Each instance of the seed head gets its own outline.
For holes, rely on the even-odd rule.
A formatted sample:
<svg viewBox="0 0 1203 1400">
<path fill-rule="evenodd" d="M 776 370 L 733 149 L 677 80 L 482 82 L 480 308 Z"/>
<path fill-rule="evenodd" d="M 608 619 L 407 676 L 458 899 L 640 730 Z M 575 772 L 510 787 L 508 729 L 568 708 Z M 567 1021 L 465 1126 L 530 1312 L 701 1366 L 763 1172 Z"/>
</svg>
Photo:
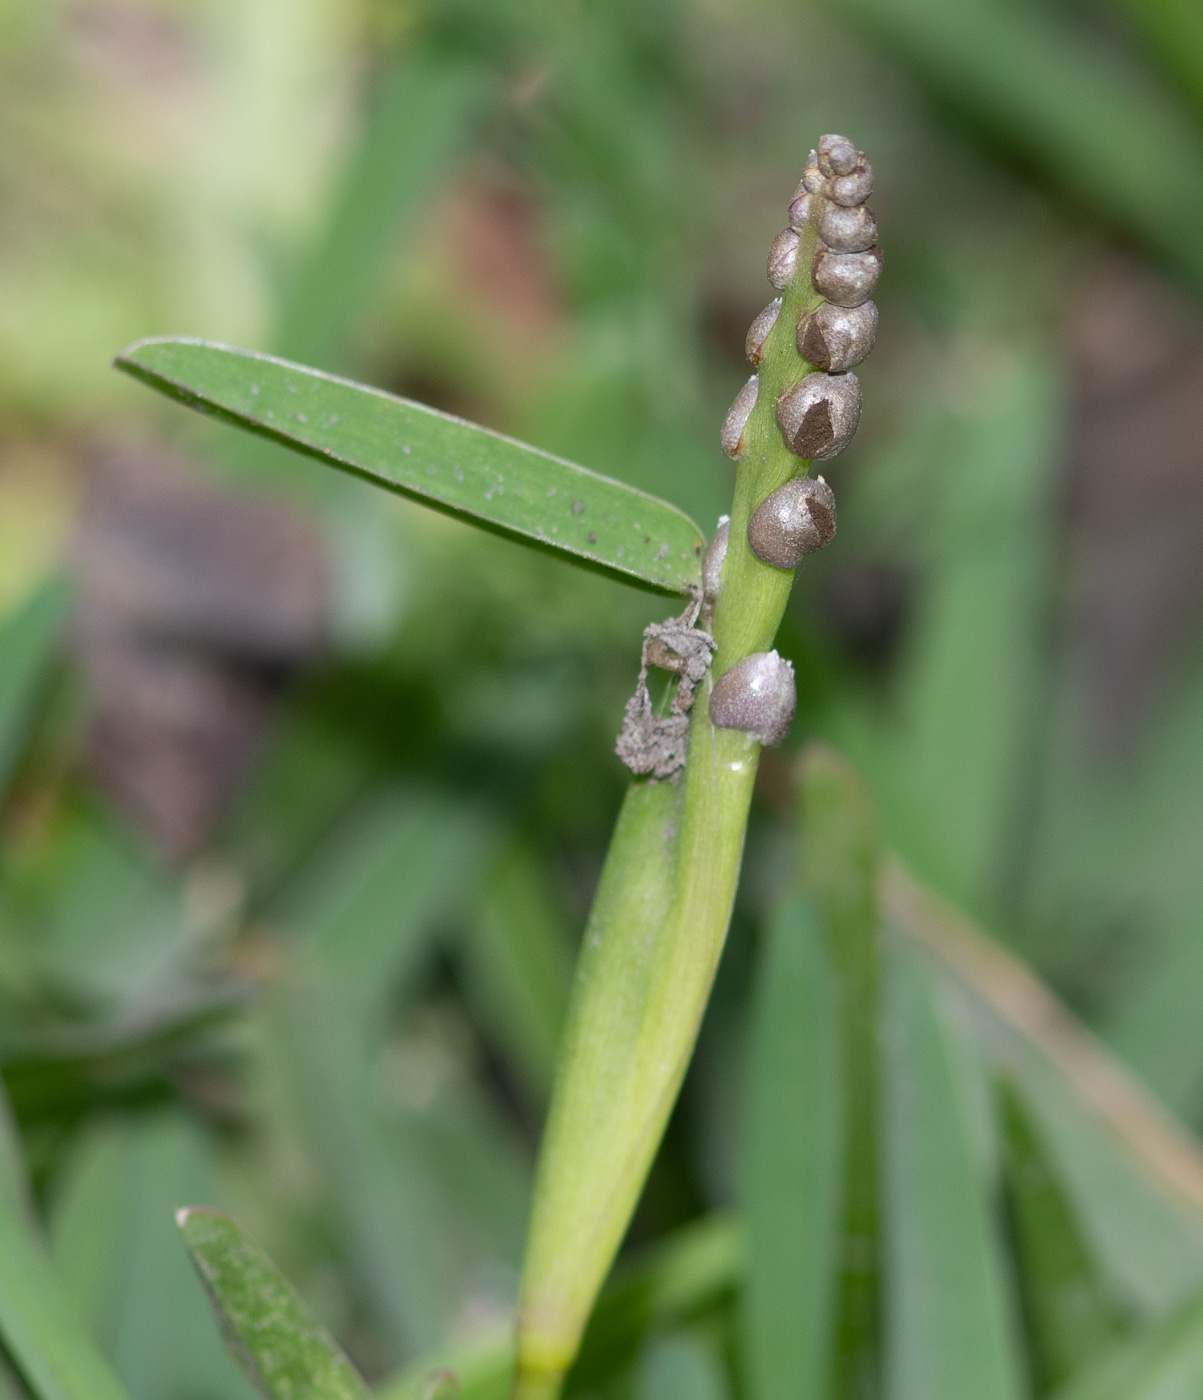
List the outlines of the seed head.
<svg viewBox="0 0 1203 1400">
<path fill-rule="evenodd" d="M 721 728 L 745 730 L 764 745 L 778 746 L 787 735 L 796 709 L 796 689 L 792 665 L 774 651 L 749 654 L 723 674 L 716 682 L 710 696 L 709 712 L 712 723 Z"/>
<path fill-rule="evenodd" d="M 817 552 L 831 542 L 836 532 L 835 498 L 824 478 L 794 477 L 765 500 L 752 515 L 747 531 L 749 544 L 754 554 L 765 563 L 781 569 L 794 570 L 804 556 Z"/>
<path fill-rule="evenodd" d="M 746 352 L 748 360 L 758 368 L 762 358 L 764 344 L 778 317 L 782 304 L 782 298 L 778 297 L 756 316 L 748 332 L 746 340 Z"/>
<path fill-rule="evenodd" d="M 860 154 L 850 140 L 840 135 L 831 134 L 821 137 L 817 151 L 819 168 L 824 176 L 846 176 L 856 170 Z"/>
<path fill-rule="evenodd" d="M 845 371 L 859 364 L 872 350 L 878 325 L 878 312 L 874 301 L 865 301 L 852 309 L 825 302 L 799 320 L 796 339 L 799 354 L 810 363 L 831 372 Z"/>
<path fill-rule="evenodd" d="M 767 264 L 768 279 L 775 289 L 782 291 L 791 282 L 796 272 L 798 251 L 800 240 L 799 234 L 793 228 L 788 228 L 778 235 L 771 247 Z"/>
<path fill-rule="evenodd" d="M 706 550 L 702 565 L 702 576 L 704 602 L 711 605 L 717 600 L 720 591 L 722 570 L 728 548 L 730 528 L 730 517 L 725 515 L 720 517 L 715 533 Z"/>
<path fill-rule="evenodd" d="M 837 305 L 845 307 L 855 307 L 869 298 L 877 282 L 883 258 L 880 249 L 875 247 L 863 252 L 851 253 L 834 252 L 820 245 L 812 266 L 812 282 L 815 290 Z"/>
<path fill-rule="evenodd" d="M 758 376 L 754 373 L 741 389 L 733 402 L 724 422 L 720 435 L 720 441 L 723 453 L 733 460 L 738 459 L 743 449 L 743 434 L 748 420 L 756 404 L 758 391 Z"/>
<path fill-rule="evenodd" d="M 801 458 L 825 460 L 835 456 L 845 448 L 855 432 L 861 412 L 861 394 L 859 382 L 854 373 L 834 374 L 815 372 L 806 376 L 777 400 L 776 417 L 786 442 L 792 452 Z"/>
<path fill-rule="evenodd" d="M 874 213 L 866 204 L 848 208 L 836 203 L 825 202 L 818 221 L 819 237 L 832 251 L 846 253 L 862 252 L 873 247 L 877 240 L 877 226 Z"/>
</svg>

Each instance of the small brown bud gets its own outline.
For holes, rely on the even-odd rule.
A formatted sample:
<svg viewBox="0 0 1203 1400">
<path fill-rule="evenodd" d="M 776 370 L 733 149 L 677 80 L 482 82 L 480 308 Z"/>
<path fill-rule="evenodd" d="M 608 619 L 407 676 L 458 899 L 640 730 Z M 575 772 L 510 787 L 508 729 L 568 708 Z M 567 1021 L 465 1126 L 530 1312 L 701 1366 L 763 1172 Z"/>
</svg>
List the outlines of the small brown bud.
<svg viewBox="0 0 1203 1400">
<path fill-rule="evenodd" d="M 798 324 L 796 340 L 798 351 L 806 361 L 830 372 L 841 372 L 852 368 L 864 360 L 873 347 L 878 325 L 878 312 L 874 302 L 866 301 L 853 308 L 840 307 L 830 302 L 821 303 L 813 312 L 801 318 Z"/>
<path fill-rule="evenodd" d="M 809 152 L 798 193 L 805 192 L 815 193 L 821 191 L 825 182 L 823 174 L 819 166 L 818 153 L 813 149 Z"/>
<path fill-rule="evenodd" d="M 745 730 L 764 745 L 778 746 L 787 736 L 796 708 L 796 689 L 792 665 L 774 651 L 749 654 L 724 673 L 716 682 L 710 695 L 709 710 L 711 722 L 719 728 Z"/>
<path fill-rule="evenodd" d="M 745 348 L 748 360 L 758 368 L 762 358 L 764 344 L 778 317 L 782 304 L 782 298 L 778 297 L 757 315 L 748 331 Z"/>
<path fill-rule="evenodd" d="M 831 134 L 823 136 L 820 140 L 817 153 L 819 169 L 825 176 L 847 176 L 856 170 L 860 154 L 850 140 L 843 136 Z"/>
<path fill-rule="evenodd" d="M 773 287 L 781 291 L 791 282 L 796 272 L 798 250 L 800 241 L 799 234 L 791 228 L 778 235 L 771 247 L 767 263 L 768 278 Z"/>
<path fill-rule="evenodd" d="M 730 517 L 725 515 L 720 517 L 715 533 L 706 550 L 702 565 L 702 580 L 704 600 L 711 605 L 717 600 L 720 591 L 722 570 L 728 548 L 730 528 Z"/>
<path fill-rule="evenodd" d="M 812 268 L 812 282 L 815 290 L 837 305 L 845 307 L 854 307 L 868 299 L 872 293 L 878 279 L 883 259 L 879 247 L 856 253 L 838 253 L 821 246 L 816 253 Z"/>
<path fill-rule="evenodd" d="M 827 194 L 835 203 L 850 207 L 862 204 L 871 196 L 873 185 L 873 173 L 871 164 L 862 155 L 855 172 L 832 179 L 827 185 Z"/>
<path fill-rule="evenodd" d="M 803 191 L 796 195 L 789 207 L 788 215 L 790 228 L 800 234 L 805 228 L 818 197 Z"/>
<path fill-rule="evenodd" d="M 748 540 L 753 553 L 765 563 L 784 570 L 794 570 L 802 558 L 823 548 L 834 538 L 836 531 L 835 498 L 824 478 L 794 477 L 762 502 L 753 514 L 748 527 Z"/>
<path fill-rule="evenodd" d="M 861 412 L 861 395 L 859 381 L 854 374 L 831 374 L 816 371 L 806 376 L 777 400 L 776 417 L 786 442 L 792 452 L 801 458 L 825 460 L 835 456 L 845 448 L 855 432 Z"/>
<path fill-rule="evenodd" d="M 820 240 L 835 252 L 851 253 L 869 250 L 877 242 L 877 224 L 873 211 L 864 204 L 850 208 L 826 201 L 817 221 Z"/>
<path fill-rule="evenodd" d="M 758 391 L 758 376 L 753 374 L 738 393 L 727 415 L 721 430 L 720 441 L 723 453 L 733 460 L 738 459 L 743 449 L 742 437 L 748 420 L 756 404 Z"/>
</svg>

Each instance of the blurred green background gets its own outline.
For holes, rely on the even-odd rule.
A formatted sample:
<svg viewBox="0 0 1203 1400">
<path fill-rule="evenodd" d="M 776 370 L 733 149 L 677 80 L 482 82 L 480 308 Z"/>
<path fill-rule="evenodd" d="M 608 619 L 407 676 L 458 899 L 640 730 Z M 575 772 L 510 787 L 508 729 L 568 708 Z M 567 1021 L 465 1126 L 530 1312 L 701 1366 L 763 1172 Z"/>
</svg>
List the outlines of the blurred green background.
<svg viewBox="0 0 1203 1400">
<path fill-rule="evenodd" d="M 186 332 L 290 356 L 472 417 L 678 502 L 710 532 L 732 487 L 717 428 L 742 378 L 745 327 L 770 297 L 763 264 L 810 147 L 824 131 L 846 132 L 874 160 L 885 265 L 860 435 L 828 473 L 841 509 L 838 541 L 801 572 L 780 643 L 799 673 L 800 711 L 788 749 L 765 757 L 735 923 L 698 1055 L 632 1233 L 641 1242 L 735 1200 L 747 992 L 762 919 L 789 873 L 792 749 L 818 735 L 851 755 L 879 799 L 887 838 L 912 870 L 1030 962 L 1188 1124 L 1203 1128 L 1203 319 L 1203 12 L 1185 0 L 633 0 L 555 5 L 503 0 L 1 0 L 0 57 L 0 1060 L 61 1276 L 136 1400 L 244 1396 L 171 1226 L 171 1207 L 203 1200 L 226 1206 L 280 1262 L 373 1380 L 444 1342 L 488 1334 L 512 1309 L 535 1149 L 573 955 L 625 780 L 611 746 L 638 667 L 639 631 L 665 604 L 487 537 L 160 402 L 108 368 L 113 354 L 141 335 Z"/>
</svg>

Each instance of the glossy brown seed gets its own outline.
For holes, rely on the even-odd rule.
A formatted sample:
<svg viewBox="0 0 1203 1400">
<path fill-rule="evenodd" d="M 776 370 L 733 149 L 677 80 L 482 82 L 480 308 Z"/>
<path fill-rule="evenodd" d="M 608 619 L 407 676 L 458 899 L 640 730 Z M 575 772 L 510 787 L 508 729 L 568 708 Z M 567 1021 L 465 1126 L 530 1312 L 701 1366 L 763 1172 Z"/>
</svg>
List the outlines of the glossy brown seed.
<svg viewBox="0 0 1203 1400">
<path fill-rule="evenodd" d="M 716 681 L 709 700 L 710 719 L 716 727 L 747 731 L 762 744 L 777 747 L 787 736 L 796 708 L 796 689 L 792 665 L 773 651 L 750 654 L 735 664 Z"/>
<path fill-rule="evenodd" d="M 762 358 L 764 344 L 778 317 L 782 306 L 782 298 L 778 297 L 772 302 L 756 317 L 748 331 L 745 348 L 747 357 L 754 366 L 759 367 Z"/>
<path fill-rule="evenodd" d="M 852 142 L 841 135 L 830 134 L 822 137 L 819 143 L 817 151 L 819 169 L 825 176 L 847 176 L 856 170 L 860 154 Z"/>
<path fill-rule="evenodd" d="M 728 549 L 730 529 L 730 516 L 723 515 L 719 520 L 715 533 L 706 550 L 702 565 L 702 580 L 704 600 L 711 605 L 716 601 L 720 593 L 722 568 Z"/>
<path fill-rule="evenodd" d="M 821 240 L 831 251 L 848 253 L 869 250 L 877 242 L 877 225 L 874 213 L 867 205 L 861 205 L 851 208 L 826 201 L 818 219 L 818 232 Z"/>
<path fill-rule="evenodd" d="M 816 291 L 838 306 L 856 307 L 871 296 L 879 276 L 883 258 L 879 247 L 857 253 L 838 253 L 821 246 L 817 251 L 812 267 L 812 282 Z"/>
<path fill-rule="evenodd" d="M 835 203 L 849 207 L 863 204 L 871 195 L 873 187 L 873 173 L 871 164 L 862 157 L 855 171 L 849 174 L 832 179 L 827 183 L 826 192 Z"/>
<path fill-rule="evenodd" d="M 749 417 L 756 404 L 758 391 L 758 376 L 753 374 L 740 390 L 732 404 L 721 429 L 720 440 L 722 451 L 731 459 L 738 459 L 743 449 L 743 434 Z"/>
<path fill-rule="evenodd" d="M 873 347 L 878 325 L 878 312 L 874 302 L 866 301 L 851 309 L 828 302 L 821 303 L 814 311 L 800 319 L 797 329 L 796 343 L 800 355 L 810 363 L 831 372 L 841 372 L 852 368 L 864 360 Z"/>
<path fill-rule="evenodd" d="M 780 396 L 776 405 L 776 417 L 786 442 L 792 452 L 800 458 L 825 460 L 835 456 L 845 448 L 855 432 L 861 412 L 861 395 L 859 382 L 854 374 L 831 374 L 816 372 L 806 376 L 790 390 Z"/>
<path fill-rule="evenodd" d="M 753 553 L 765 563 L 784 570 L 794 570 L 805 556 L 817 552 L 831 542 L 836 532 L 835 496 L 823 478 L 794 477 L 769 496 L 754 512 L 748 526 L 748 540 Z"/>
<path fill-rule="evenodd" d="M 798 233 L 792 229 L 785 229 L 778 235 L 771 247 L 767 263 L 768 279 L 774 288 L 781 291 L 793 280 L 797 267 L 797 259 L 800 240 Z"/>
</svg>

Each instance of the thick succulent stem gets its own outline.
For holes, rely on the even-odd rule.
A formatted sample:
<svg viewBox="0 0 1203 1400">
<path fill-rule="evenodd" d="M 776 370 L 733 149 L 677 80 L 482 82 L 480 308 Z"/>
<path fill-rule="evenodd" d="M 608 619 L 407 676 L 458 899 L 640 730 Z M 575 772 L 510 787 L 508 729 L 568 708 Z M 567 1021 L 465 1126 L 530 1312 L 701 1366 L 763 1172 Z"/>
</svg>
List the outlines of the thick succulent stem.
<svg viewBox="0 0 1203 1400">
<path fill-rule="evenodd" d="M 680 784 L 633 785 L 624 805 L 586 934 L 540 1161 L 520 1299 L 514 1396 L 521 1400 L 550 1400 L 574 1358 L 593 1302 L 621 1242 L 687 1069 L 723 946 L 736 890 L 747 819 L 763 736 L 778 741 L 783 730 L 781 684 L 788 665 L 769 653 L 789 596 L 793 571 L 762 561 L 748 543 L 748 522 L 765 499 L 806 468 L 785 437 L 779 402 L 816 370 L 798 353 L 798 325 L 824 302 L 811 280 L 825 198 L 799 196 L 791 207 L 791 227 L 775 243 L 769 259 L 769 278 L 782 294 L 779 313 L 759 316 L 749 337 L 749 353 L 760 374 L 738 397 L 722 433 L 722 448 L 739 463 L 727 546 L 712 624 L 717 654 L 694 699 L 686 772 Z M 820 383 L 818 416 L 806 416 L 803 435 L 821 441 L 832 456 L 851 434 L 838 420 L 838 394 L 848 387 L 834 378 L 827 399 Z M 726 703 L 710 708 L 714 682 L 759 653 L 761 659 L 728 679 Z M 743 675 L 768 679 L 768 690 L 738 694 Z"/>
</svg>

